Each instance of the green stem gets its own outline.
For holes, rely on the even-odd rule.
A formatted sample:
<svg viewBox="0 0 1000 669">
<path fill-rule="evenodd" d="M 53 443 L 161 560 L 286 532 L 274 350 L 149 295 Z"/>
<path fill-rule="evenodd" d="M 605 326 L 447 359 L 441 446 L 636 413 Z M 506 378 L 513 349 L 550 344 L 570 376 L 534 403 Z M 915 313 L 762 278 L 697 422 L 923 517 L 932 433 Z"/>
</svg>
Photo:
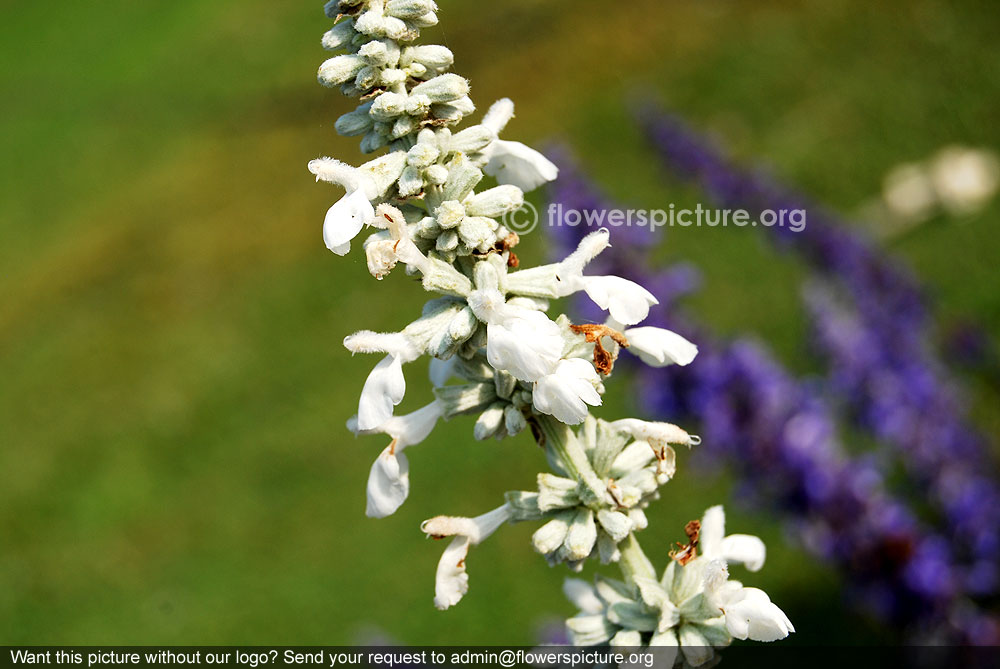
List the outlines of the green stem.
<svg viewBox="0 0 1000 669">
<path fill-rule="evenodd" d="M 619 565 L 627 582 L 634 582 L 634 577 L 640 577 L 656 579 L 656 571 L 652 564 L 641 548 L 634 534 L 630 533 L 618 546 L 621 554 Z"/>
<path fill-rule="evenodd" d="M 549 416 L 539 416 L 536 421 L 544 439 L 544 447 L 549 451 L 555 461 L 562 465 L 568 475 L 583 484 L 581 493 L 584 503 L 601 501 L 606 497 L 606 484 L 595 472 L 580 442 L 570 427 Z"/>
</svg>

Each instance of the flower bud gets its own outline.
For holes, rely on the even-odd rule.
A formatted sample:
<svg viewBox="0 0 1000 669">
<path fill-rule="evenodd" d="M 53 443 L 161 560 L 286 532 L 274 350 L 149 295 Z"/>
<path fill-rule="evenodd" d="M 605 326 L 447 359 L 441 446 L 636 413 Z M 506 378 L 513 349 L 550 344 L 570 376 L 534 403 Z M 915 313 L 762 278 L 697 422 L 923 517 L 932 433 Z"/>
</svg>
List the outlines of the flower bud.
<svg viewBox="0 0 1000 669">
<path fill-rule="evenodd" d="M 491 218 L 466 216 L 460 223 L 458 227 L 458 232 L 459 236 L 464 243 L 471 248 L 477 249 L 482 252 L 487 251 L 495 242 L 495 235 L 493 231 L 498 224 Z"/>
<path fill-rule="evenodd" d="M 451 229 L 457 227 L 466 214 L 464 206 L 456 200 L 447 200 L 440 205 L 434 212 L 436 216 L 439 226 L 444 229 Z"/>
<path fill-rule="evenodd" d="M 497 431 L 503 429 L 503 412 L 504 404 L 501 402 L 495 402 L 481 414 L 477 419 L 474 426 L 474 438 L 479 441 L 484 440 L 495 435 Z"/>
<path fill-rule="evenodd" d="M 582 560 L 589 556 L 597 540 L 597 530 L 593 514 L 590 509 L 580 509 L 569 528 L 564 545 L 567 551 L 567 559 L 573 561 Z"/>
<path fill-rule="evenodd" d="M 321 64 L 318 71 L 318 79 L 321 84 L 331 87 L 343 83 L 356 76 L 365 65 L 364 59 L 354 54 L 344 54 L 328 59 Z"/>
<path fill-rule="evenodd" d="M 528 426 L 523 414 L 519 409 L 513 406 L 507 406 L 505 409 L 505 426 L 508 433 L 512 436 L 518 434 Z"/>
<path fill-rule="evenodd" d="M 572 515 L 563 513 L 558 515 L 534 532 L 531 539 L 533 547 L 541 554 L 546 555 L 556 551 L 563 543 L 566 539 L 567 534 L 569 530 L 569 524 L 568 519 Z"/>
<path fill-rule="evenodd" d="M 356 33 L 353 26 L 353 20 L 349 19 L 340 22 L 335 25 L 323 35 L 321 43 L 323 48 L 327 50 L 334 51 L 344 49 L 350 46 Z"/>
<path fill-rule="evenodd" d="M 495 139 L 495 133 L 485 126 L 481 125 L 476 125 L 456 133 L 449 144 L 448 149 L 453 152 L 475 153 L 481 151 Z"/>
<path fill-rule="evenodd" d="M 442 199 L 464 201 L 483 178 L 482 172 L 477 168 L 461 153 L 449 164 L 449 175 L 442 191 Z"/>
<path fill-rule="evenodd" d="M 380 95 L 373 101 L 370 114 L 374 119 L 382 121 L 394 121 L 396 117 L 403 115 L 405 111 L 407 96 L 399 93 L 385 92 Z"/>
<path fill-rule="evenodd" d="M 454 63 L 454 56 L 447 47 L 435 45 L 420 45 L 422 46 L 409 47 L 402 52 L 400 58 L 400 64 L 405 67 L 417 62 L 430 70 L 445 71 Z"/>
<path fill-rule="evenodd" d="M 412 89 L 412 94 L 426 95 L 433 103 L 446 103 L 467 96 L 469 89 L 468 81 L 456 74 L 449 73 L 440 75 L 418 85 Z"/>
<path fill-rule="evenodd" d="M 494 218 L 500 217 L 523 206 L 524 200 L 523 192 L 515 186 L 505 185 L 493 188 L 474 195 L 469 200 L 466 205 L 466 211 L 473 216 L 484 216 Z"/>
<path fill-rule="evenodd" d="M 449 230 L 446 230 L 437 237 L 435 246 L 438 251 L 450 251 L 455 249 L 458 247 L 459 239 L 458 233 L 453 229 Z"/>
<path fill-rule="evenodd" d="M 385 5 L 385 13 L 403 19 L 412 19 L 422 16 L 426 13 L 436 11 L 437 7 L 433 0 L 389 0 Z"/>
<path fill-rule="evenodd" d="M 442 165 L 431 165 L 425 170 L 424 175 L 427 183 L 434 185 L 443 185 L 446 181 L 449 175 L 448 169 Z"/>
<path fill-rule="evenodd" d="M 335 128 L 338 133 L 343 136 L 349 137 L 362 135 L 371 130 L 373 126 L 373 121 L 369 113 L 371 102 L 366 102 L 358 108 L 339 117 L 335 123 Z"/>
<path fill-rule="evenodd" d="M 364 153 L 373 153 L 387 144 L 389 140 L 382 134 L 372 130 L 367 133 L 362 139 L 360 145 L 360 150 Z"/>
<path fill-rule="evenodd" d="M 420 193 L 423 188 L 423 180 L 418 169 L 408 164 L 404 169 L 399 179 L 398 186 L 400 196 L 405 198 L 414 196 Z"/>
</svg>

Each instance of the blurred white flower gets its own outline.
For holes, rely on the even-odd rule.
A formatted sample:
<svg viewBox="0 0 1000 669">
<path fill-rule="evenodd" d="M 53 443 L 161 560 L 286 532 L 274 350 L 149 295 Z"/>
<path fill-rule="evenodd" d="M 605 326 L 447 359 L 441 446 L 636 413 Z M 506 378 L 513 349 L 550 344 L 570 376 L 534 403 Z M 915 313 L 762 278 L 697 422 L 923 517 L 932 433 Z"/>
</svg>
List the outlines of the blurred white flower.
<svg viewBox="0 0 1000 669">
<path fill-rule="evenodd" d="M 993 151 L 956 146 L 943 148 L 932 160 L 929 169 L 931 179 L 938 197 L 945 209 L 954 214 L 963 215 L 974 213 L 987 204 L 995 195 L 1000 185 L 1000 162 Z"/>
</svg>

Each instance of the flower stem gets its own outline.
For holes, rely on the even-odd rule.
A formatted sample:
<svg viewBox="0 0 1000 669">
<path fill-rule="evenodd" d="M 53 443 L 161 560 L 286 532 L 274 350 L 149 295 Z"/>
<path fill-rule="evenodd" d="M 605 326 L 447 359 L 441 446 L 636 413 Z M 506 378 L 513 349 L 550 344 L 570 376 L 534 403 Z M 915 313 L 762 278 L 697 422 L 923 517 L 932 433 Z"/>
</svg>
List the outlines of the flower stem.
<svg viewBox="0 0 1000 669">
<path fill-rule="evenodd" d="M 606 485 L 595 472 L 580 442 L 570 427 L 551 417 L 542 415 L 537 418 L 537 423 L 544 440 L 544 446 L 550 459 L 567 471 L 567 475 L 576 479 L 582 484 L 581 495 L 583 503 L 601 501 L 607 496 Z"/>
<path fill-rule="evenodd" d="M 619 544 L 620 556 L 619 565 L 627 582 L 634 582 L 634 577 L 641 577 L 655 579 L 656 575 L 655 569 L 650 561 L 643 551 L 634 534 L 630 533 L 628 537 Z"/>
</svg>

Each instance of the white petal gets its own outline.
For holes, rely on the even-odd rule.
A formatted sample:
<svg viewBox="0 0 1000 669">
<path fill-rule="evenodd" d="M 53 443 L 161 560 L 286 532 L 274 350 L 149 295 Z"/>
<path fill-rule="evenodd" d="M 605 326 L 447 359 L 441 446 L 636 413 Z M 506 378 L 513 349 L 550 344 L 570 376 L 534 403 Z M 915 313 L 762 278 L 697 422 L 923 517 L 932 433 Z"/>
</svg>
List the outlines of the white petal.
<svg viewBox="0 0 1000 669">
<path fill-rule="evenodd" d="M 392 416 L 393 407 L 401 402 L 405 392 L 405 378 L 402 371 L 402 363 L 397 356 L 387 355 L 370 373 L 363 388 L 359 405 L 357 425 L 360 431 L 376 429 Z"/>
<path fill-rule="evenodd" d="M 582 613 L 597 614 L 603 611 L 604 605 L 597 596 L 593 586 L 580 579 L 567 578 L 564 582 L 563 587 L 563 591 L 565 595 Z"/>
<path fill-rule="evenodd" d="M 503 98 L 493 103 L 483 118 L 482 125 L 491 129 L 495 133 L 499 134 L 513 116 L 514 112 L 514 103 L 508 98 Z"/>
<path fill-rule="evenodd" d="M 721 554 L 724 559 L 731 562 L 743 563 L 749 571 L 754 572 L 759 571 L 764 565 L 766 553 L 765 545 L 759 537 L 743 534 L 733 534 L 725 537 L 721 543 Z"/>
<path fill-rule="evenodd" d="M 601 398 L 594 385 L 600 381 L 592 364 L 584 359 L 574 358 L 560 361 L 554 373 L 544 376 L 533 385 L 533 403 L 536 409 L 542 413 L 552 415 L 563 423 L 573 425 L 583 422 L 588 414 L 587 405 L 601 406 Z"/>
<path fill-rule="evenodd" d="M 648 326 L 624 330 L 624 334 L 629 343 L 628 350 L 647 364 L 654 367 L 662 367 L 672 364 L 687 365 L 696 357 L 698 350 L 697 346 L 693 344 L 680 335 L 665 329 Z"/>
<path fill-rule="evenodd" d="M 701 521 L 699 541 L 699 547 L 703 556 L 709 559 L 722 558 L 722 545 L 725 534 L 725 514 L 722 505 L 710 507 L 704 514 Z"/>
<path fill-rule="evenodd" d="M 389 446 L 381 453 L 373 464 L 369 475 L 367 490 L 367 502 L 366 515 L 375 518 L 380 518 L 388 516 L 395 512 L 407 498 L 409 490 L 408 462 L 404 454 L 400 452 L 393 452 L 394 446 Z"/>
<path fill-rule="evenodd" d="M 582 280 L 582 286 L 589 297 L 601 308 L 607 310 L 614 319 L 625 325 L 632 325 L 640 322 L 648 316 L 650 306 L 658 304 L 658 300 L 648 291 L 637 283 L 615 276 L 584 276 Z"/>
<path fill-rule="evenodd" d="M 484 152 L 488 157 L 488 161 L 483 170 L 486 174 L 495 177 L 500 184 L 512 184 L 527 192 L 557 178 L 558 167 L 537 151 L 519 142 L 507 141 L 497 139 Z"/>
<path fill-rule="evenodd" d="M 373 207 L 365 195 L 360 189 L 344 196 L 328 210 L 324 221 L 323 232 L 324 241 L 328 248 L 342 256 L 350 247 L 350 241 L 360 232 L 364 225 L 373 219 L 375 214 Z"/>
<path fill-rule="evenodd" d="M 487 328 L 487 357 L 493 368 L 508 371 L 519 380 L 533 382 L 552 372 L 558 363 L 562 351 L 563 341 L 557 325 L 541 312 L 526 310 L 518 310 L 524 312 L 502 322 L 491 322 Z"/>
<path fill-rule="evenodd" d="M 636 439 L 642 439 L 648 441 L 652 444 L 668 444 L 697 445 L 701 440 L 697 437 L 689 434 L 678 426 L 669 423 L 645 421 L 637 419 L 627 418 L 610 422 L 611 427 L 631 435 Z"/>
<path fill-rule="evenodd" d="M 727 629 L 734 638 L 761 641 L 773 641 L 787 637 L 789 633 L 794 632 L 794 628 L 783 611 L 771 602 L 765 592 L 755 588 L 743 588 L 741 600 L 727 605 L 725 613 Z"/>
<path fill-rule="evenodd" d="M 470 546 L 469 538 L 465 536 L 457 536 L 444 551 L 437 567 L 434 604 L 440 610 L 444 610 L 458 603 L 468 590 L 468 577 L 465 567 L 465 562 Z"/>
</svg>

